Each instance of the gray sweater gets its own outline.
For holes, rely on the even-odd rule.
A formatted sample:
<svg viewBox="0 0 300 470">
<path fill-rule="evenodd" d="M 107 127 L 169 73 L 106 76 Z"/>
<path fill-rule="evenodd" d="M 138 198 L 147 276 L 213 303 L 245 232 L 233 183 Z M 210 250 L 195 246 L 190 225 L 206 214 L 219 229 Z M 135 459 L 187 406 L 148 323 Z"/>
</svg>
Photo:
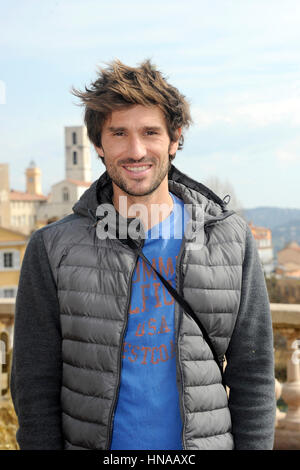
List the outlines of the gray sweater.
<svg viewBox="0 0 300 470">
<path fill-rule="evenodd" d="M 19 422 L 17 438 L 21 449 L 63 449 L 63 442 L 60 399 L 62 378 L 62 340 L 60 322 L 60 311 L 56 286 L 50 266 L 42 235 L 46 227 L 32 234 L 23 260 L 16 304 L 13 357 L 11 379 L 11 394 Z M 235 449 L 272 449 L 273 445 L 275 417 L 274 365 L 273 358 L 273 337 L 268 295 L 256 246 L 251 232 L 248 226 L 247 231 L 240 308 L 233 334 L 226 353 L 227 365 L 225 372 L 225 383 L 230 388 L 229 407 L 231 415 Z"/>
</svg>

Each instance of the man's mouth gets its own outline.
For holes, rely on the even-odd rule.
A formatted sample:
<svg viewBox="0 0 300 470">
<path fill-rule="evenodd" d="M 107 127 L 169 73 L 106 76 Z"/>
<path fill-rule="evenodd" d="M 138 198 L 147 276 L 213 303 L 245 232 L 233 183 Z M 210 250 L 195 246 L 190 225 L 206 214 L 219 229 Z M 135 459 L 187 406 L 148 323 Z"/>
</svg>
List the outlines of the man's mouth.
<svg viewBox="0 0 300 470">
<path fill-rule="evenodd" d="M 141 174 L 146 172 L 150 169 L 152 165 L 150 164 L 148 165 L 138 165 L 140 166 L 134 165 L 124 165 L 123 168 L 125 168 L 128 172 L 136 174 Z"/>
</svg>

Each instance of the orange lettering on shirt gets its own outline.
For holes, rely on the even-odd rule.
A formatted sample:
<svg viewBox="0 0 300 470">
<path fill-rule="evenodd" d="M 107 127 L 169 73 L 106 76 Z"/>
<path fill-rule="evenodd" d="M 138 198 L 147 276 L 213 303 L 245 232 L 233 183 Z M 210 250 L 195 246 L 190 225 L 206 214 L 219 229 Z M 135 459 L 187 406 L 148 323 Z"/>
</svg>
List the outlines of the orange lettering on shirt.
<svg viewBox="0 0 300 470">
<path fill-rule="evenodd" d="M 156 327 L 155 325 L 151 325 L 151 323 L 156 323 L 156 319 L 152 318 L 150 318 L 148 323 L 149 329 L 153 329 L 153 332 L 148 332 L 148 335 L 154 335 L 156 332 Z"/>
<path fill-rule="evenodd" d="M 166 290 L 164 286 L 161 287 L 163 287 L 163 291 L 164 303 L 166 305 L 172 305 L 174 303 L 174 299 L 171 295 L 170 293 L 171 300 L 169 302 L 166 298 Z M 171 285 L 171 282 L 170 283 Z"/>
<path fill-rule="evenodd" d="M 125 349 L 127 344 L 125 341 L 123 344 L 123 356 L 122 356 L 124 360 L 125 358 L 125 353 L 127 352 L 129 352 Z"/>
<path fill-rule="evenodd" d="M 132 311 L 131 306 L 130 304 L 129 314 L 135 314 L 139 313 L 139 307 L 137 307 L 133 310 Z"/>
<path fill-rule="evenodd" d="M 138 325 L 137 330 L 135 334 L 135 336 L 142 337 L 145 333 L 145 322 L 142 323 L 144 324 L 140 323 Z M 139 331 L 142 330 L 141 332 Z"/>
<path fill-rule="evenodd" d="M 157 308 L 162 306 L 162 304 L 159 298 L 158 291 L 160 285 L 161 287 L 161 283 L 157 282 L 159 283 L 153 283 L 153 284 L 155 291 L 155 297 L 157 302 L 155 306 L 153 307 Z"/>
<path fill-rule="evenodd" d="M 149 280 L 150 277 L 150 280 L 152 276 L 154 276 L 154 280 L 157 280 L 156 274 L 152 269 L 152 268 L 145 263 L 143 259 L 142 263 L 143 265 L 143 281 L 146 282 L 146 275 L 147 275 Z M 151 265 L 156 269 L 156 261 L 153 257 Z"/>
<path fill-rule="evenodd" d="M 170 256 L 167 260 L 167 265 L 165 268 L 162 257 L 159 257 L 159 270 L 161 275 L 165 275 L 166 278 L 171 277 L 174 273 L 173 261 L 171 257 Z"/>
<path fill-rule="evenodd" d="M 165 316 L 162 316 L 160 330 L 158 331 L 159 335 L 161 333 L 166 333 L 171 331 L 171 330 L 168 326 L 166 322 Z"/>
<path fill-rule="evenodd" d="M 159 348 L 160 355 L 160 359 L 162 362 L 166 362 L 169 358 L 169 357 L 166 345 L 162 344 Z M 164 356 L 165 353 L 165 358 Z"/>
<path fill-rule="evenodd" d="M 153 347 L 152 349 L 151 358 L 151 362 L 152 364 L 156 364 L 160 361 L 159 360 L 158 358 L 155 362 L 154 359 L 154 353 L 155 349 L 157 352 L 158 348 L 157 347 Z"/>
<path fill-rule="evenodd" d="M 135 346 L 133 346 L 131 350 L 131 353 L 135 356 L 133 360 L 131 357 L 128 357 L 128 358 L 132 363 L 136 361 L 137 357 L 137 354 L 134 350 L 135 347 L 138 349 L 140 348 Z"/>
<path fill-rule="evenodd" d="M 144 349 L 145 353 L 143 359 L 144 360 L 140 363 L 145 365 L 146 363 L 147 365 L 146 358 L 147 360 L 147 355 L 148 351 L 151 351 L 151 348 L 149 347 L 143 347 L 141 348 L 142 352 Z"/>
<path fill-rule="evenodd" d="M 146 288 L 150 288 L 150 284 L 143 284 L 145 285 L 141 285 L 142 293 L 143 306 L 141 312 L 144 312 L 146 309 L 146 299 L 148 299 L 148 296 L 145 295 L 145 290 Z"/>
</svg>

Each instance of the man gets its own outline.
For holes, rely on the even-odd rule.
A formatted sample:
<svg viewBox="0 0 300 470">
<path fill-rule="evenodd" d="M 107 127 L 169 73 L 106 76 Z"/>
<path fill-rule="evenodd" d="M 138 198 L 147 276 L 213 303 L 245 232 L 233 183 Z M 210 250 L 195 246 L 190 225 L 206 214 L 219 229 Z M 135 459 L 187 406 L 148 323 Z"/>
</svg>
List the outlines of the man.
<svg viewBox="0 0 300 470">
<path fill-rule="evenodd" d="M 206 187 L 180 172 L 171 162 L 183 144 L 183 131 L 191 122 L 189 106 L 183 95 L 166 81 L 148 60 L 135 69 L 115 60 L 108 68 L 99 71 L 99 78 L 84 92 L 72 91 L 85 104 L 85 121 L 89 137 L 107 170 L 84 194 L 73 208 L 74 213 L 35 232 L 28 245 L 22 266 L 16 308 L 11 392 L 19 422 L 18 439 L 21 449 L 175 449 L 273 449 L 275 406 L 272 326 L 267 292 L 255 243 L 247 223 L 232 211 L 226 210 L 226 203 Z M 226 365 L 224 376 L 221 368 L 225 357 Z"/>
</svg>

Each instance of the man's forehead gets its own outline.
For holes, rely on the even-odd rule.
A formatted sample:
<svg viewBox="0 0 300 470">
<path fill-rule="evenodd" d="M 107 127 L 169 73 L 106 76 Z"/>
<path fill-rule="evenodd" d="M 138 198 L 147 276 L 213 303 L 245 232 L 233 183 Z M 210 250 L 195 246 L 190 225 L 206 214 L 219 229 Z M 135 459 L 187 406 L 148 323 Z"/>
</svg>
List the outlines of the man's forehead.
<svg viewBox="0 0 300 470">
<path fill-rule="evenodd" d="M 131 125 L 137 125 L 142 127 L 155 126 L 165 126 L 165 118 L 163 113 L 159 107 L 155 105 L 152 106 L 134 105 L 127 108 L 113 111 L 107 118 L 105 122 L 105 127 L 109 128 L 112 127 L 127 127 Z"/>
</svg>

